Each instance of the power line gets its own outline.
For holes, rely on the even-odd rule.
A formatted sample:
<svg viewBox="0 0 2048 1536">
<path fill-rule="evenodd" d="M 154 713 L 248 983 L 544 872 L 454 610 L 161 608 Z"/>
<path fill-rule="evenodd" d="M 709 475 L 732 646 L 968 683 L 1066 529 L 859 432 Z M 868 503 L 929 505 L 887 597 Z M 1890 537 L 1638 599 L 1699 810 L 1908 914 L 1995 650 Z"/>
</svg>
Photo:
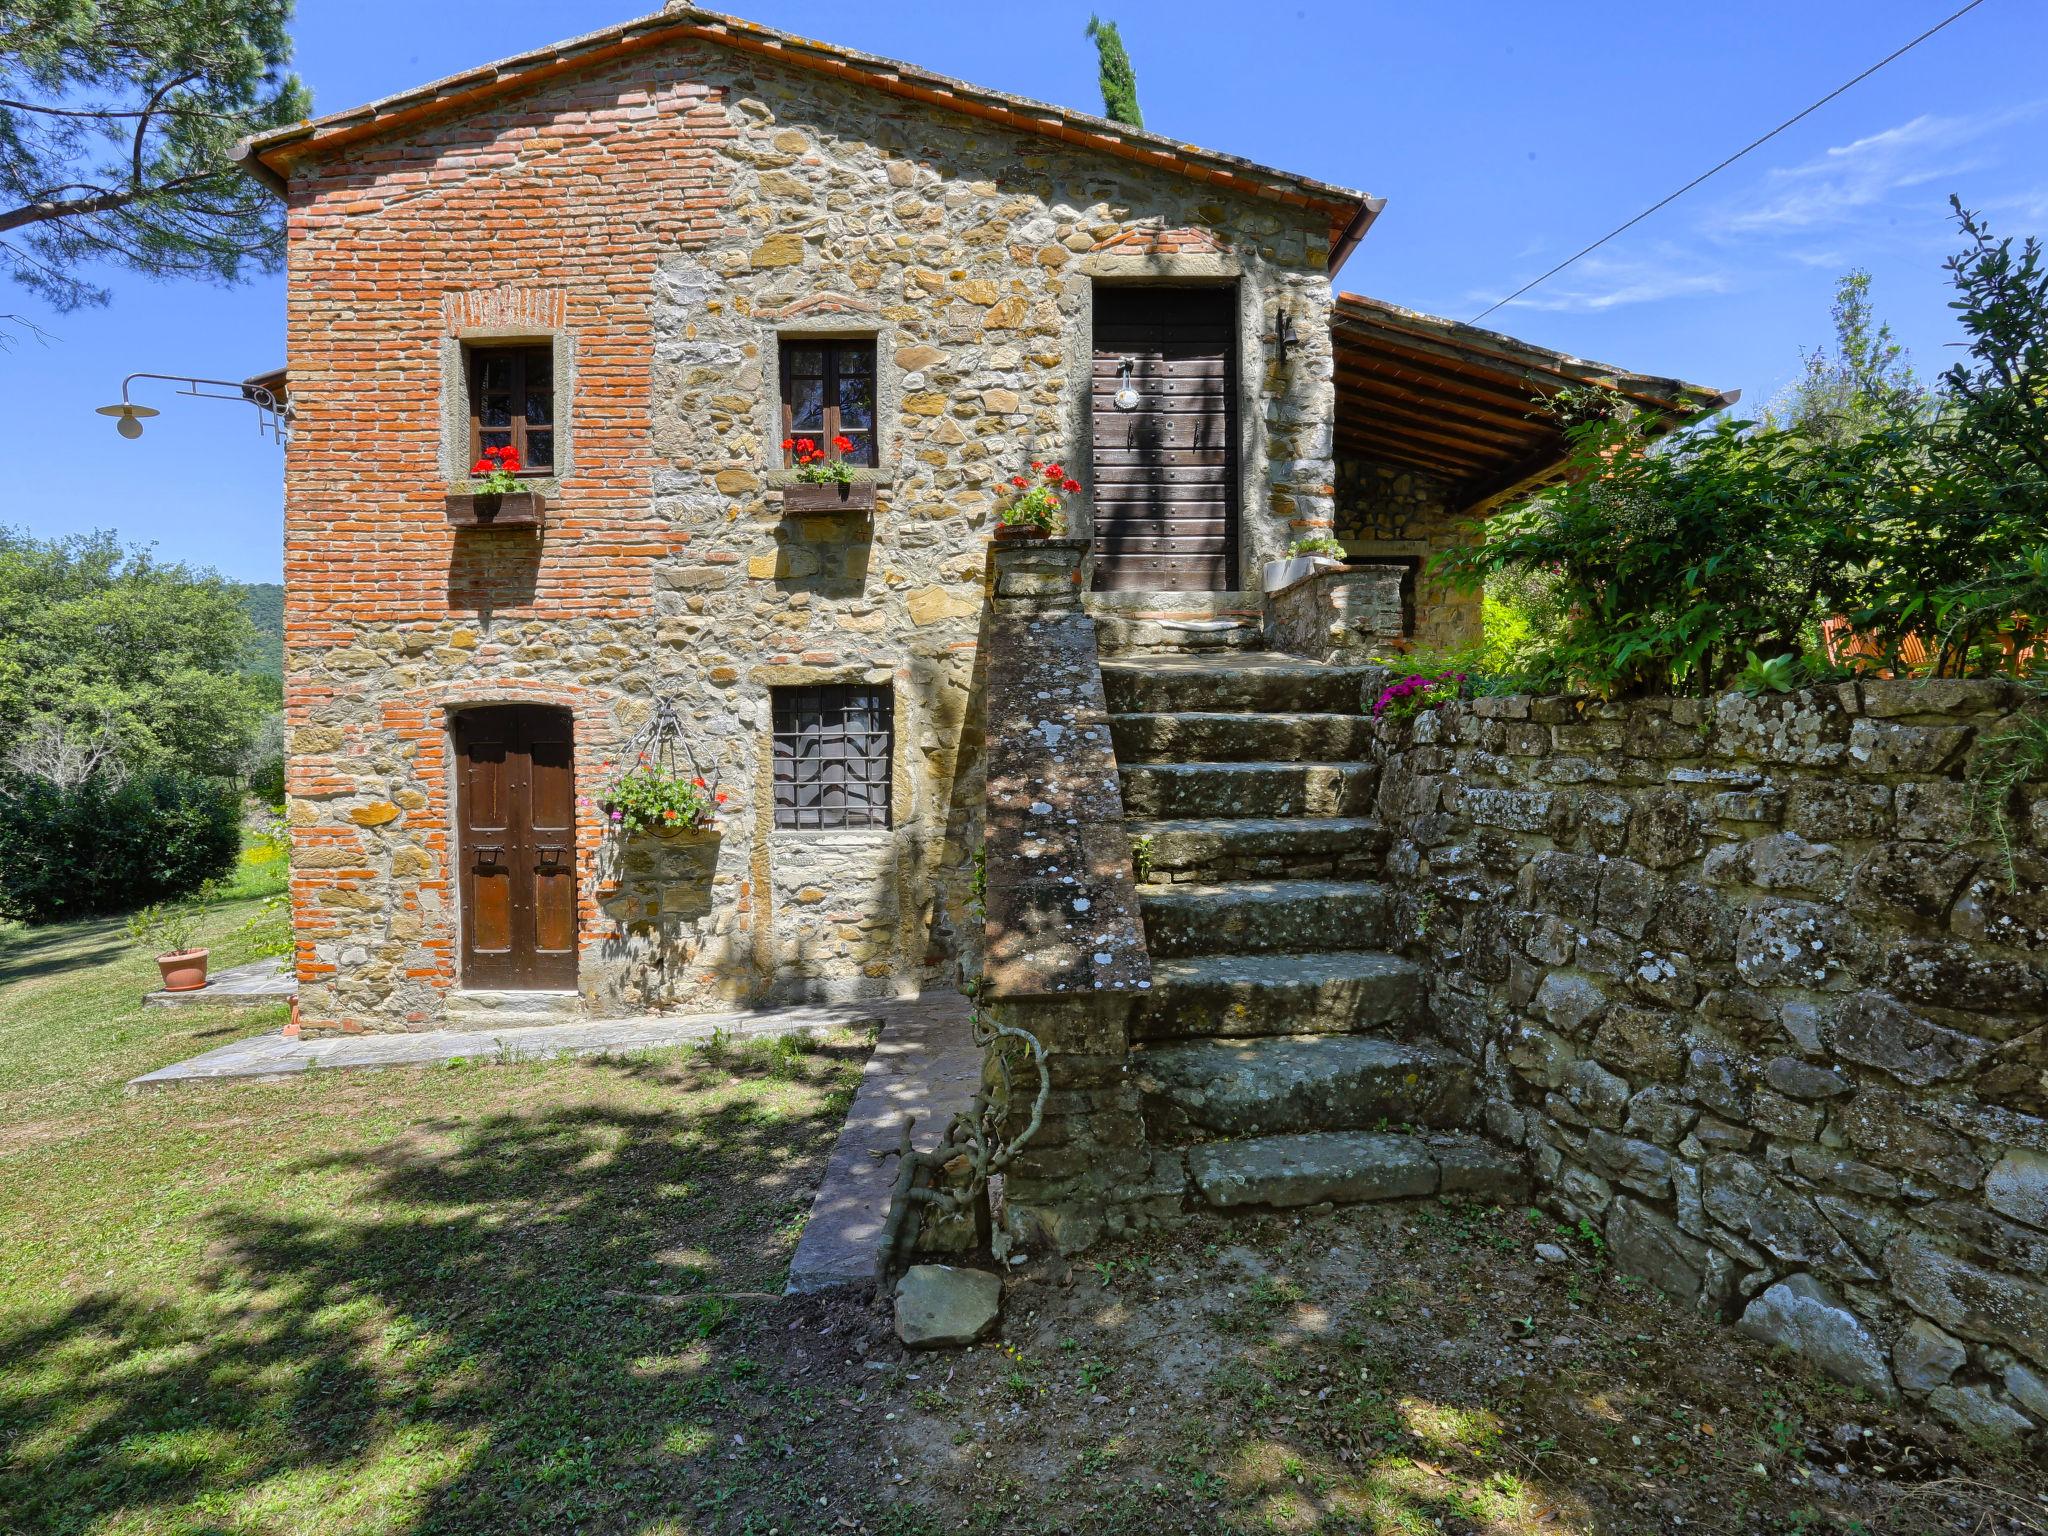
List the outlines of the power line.
<svg viewBox="0 0 2048 1536">
<path fill-rule="evenodd" d="M 1862 72 L 1649 207 L 1473 317 L 1473 324 L 1522 296 L 1785 131 L 1981 5 L 1985 0 L 1970 0 L 1964 6 Z"/>
</svg>

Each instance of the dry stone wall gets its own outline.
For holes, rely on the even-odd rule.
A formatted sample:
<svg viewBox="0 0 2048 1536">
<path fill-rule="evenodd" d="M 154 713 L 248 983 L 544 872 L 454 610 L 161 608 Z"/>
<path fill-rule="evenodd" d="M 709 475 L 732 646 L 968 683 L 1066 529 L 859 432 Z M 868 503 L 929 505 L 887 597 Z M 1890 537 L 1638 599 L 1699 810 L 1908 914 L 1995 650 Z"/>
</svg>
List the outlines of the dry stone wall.
<svg viewBox="0 0 2048 1536">
<path fill-rule="evenodd" d="M 1410 599 L 1414 612 L 1414 643 L 1426 651 L 1454 650 L 1477 644 L 1482 639 L 1482 606 L 1479 594 L 1458 589 L 1429 572 L 1430 558 L 1472 540 L 1471 518 L 1452 511 L 1456 486 L 1421 471 L 1345 457 L 1337 462 L 1335 532 L 1352 556 L 1417 562 Z"/>
<path fill-rule="evenodd" d="M 1484 1068 L 1491 1131 L 1523 1149 L 1557 1213 L 1598 1226 L 1618 1267 L 1713 1308 L 1882 1399 L 1905 1395 L 1967 1430 L 2022 1436 L 2048 1427 L 2048 784 L 2015 796 L 2011 865 L 1971 809 L 1970 764 L 2021 701 L 2003 682 L 1868 682 L 1791 695 L 1603 704 L 1556 698 L 1480 698 L 1410 722 L 1379 725 L 1380 806 L 1403 933 L 1431 966 L 1434 1028 Z"/>
<path fill-rule="evenodd" d="M 673 700 L 730 797 L 718 839 L 685 847 L 609 848 L 592 809 L 578 832 L 582 1008 L 593 1013 L 891 993 L 956 982 L 979 927 L 965 922 L 970 852 L 979 840 L 981 752 L 973 692 L 985 545 L 1003 481 L 1031 458 L 1082 455 L 1093 283 L 1186 277 L 1238 283 L 1245 347 L 1246 559 L 1259 560 L 1331 516 L 1328 230 L 1321 217 L 693 41 L 563 73 L 475 110 L 342 145 L 296 166 L 290 180 L 290 368 L 298 422 L 286 480 L 287 684 L 298 972 L 308 1028 L 436 1028 L 462 980 L 448 720 L 462 705 L 533 700 L 573 711 L 578 790 L 588 796 L 657 696 Z M 510 337 L 551 342 L 556 354 L 559 455 L 543 534 L 448 528 L 442 499 L 464 476 L 461 347 Z M 893 826 L 819 837 L 773 827 L 769 707 L 774 685 L 824 682 L 888 684 L 897 710 Z M 784 516 L 776 370 L 781 335 L 873 337 L 877 346 L 879 454 L 874 515 Z M 1283 308 L 1300 338 L 1286 369 L 1268 369 L 1264 341 Z"/>
</svg>

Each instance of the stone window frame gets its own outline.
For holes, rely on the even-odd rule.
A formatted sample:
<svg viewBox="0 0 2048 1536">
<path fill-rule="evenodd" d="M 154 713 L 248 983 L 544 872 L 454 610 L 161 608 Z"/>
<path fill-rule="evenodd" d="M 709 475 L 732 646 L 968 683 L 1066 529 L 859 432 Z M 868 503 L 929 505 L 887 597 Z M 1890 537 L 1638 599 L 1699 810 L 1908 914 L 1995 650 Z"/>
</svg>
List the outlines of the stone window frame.
<svg viewBox="0 0 2048 1536">
<path fill-rule="evenodd" d="M 919 813 L 910 751 L 921 733 L 916 691 L 905 686 L 895 667 L 857 663 L 836 665 L 766 664 L 751 669 L 748 683 L 758 692 L 757 735 L 758 748 L 755 784 L 756 827 L 765 847 L 776 844 L 876 846 L 894 841 L 909 832 Z M 890 691 L 892 710 L 890 821 L 889 826 L 821 829 L 780 827 L 775 824 L 772 688 L 831 685 L 861 685 Z"/>
<path fill-rule="evenodd" d="M 782 489 L 799 483 L 795 469 L 784 464 L 780 366 L 783 343 L 793 341 L 850 341 L 871 343 L 875 349 L 874 466 L 853 467 L 853 484 L 892 485 L 895 439 L 904 388 L 904 375 L 892 359 L 890 328 L 869 316 L 850 317 L 841 311 L 791 317 L 764 324 L 760 344 L 762 385 L 756 419 L 762 446 L 762 464 L 767 485 Z"/>
<path fill-rule="evenodd" d="M 441 412 L 441 472 L 450 488 L 471 480 L 471 435 L 468 354 L 472 345 L 547 345 L 551 348 L 555 450 L 553 474 L 521 477 L 533 490 L 549 496 L 558 492 L 562 481 L 575 471 L 576 339 L 566 328 L 526 325 L 459 327 L 440 338 Z"/>
<path fill-rule="evenodd" d="M 1123 253 L 1093 252 L 1070 267 L 1066 281 L 1078 311 L 1067 345 L 1069 441 L 1076 443 L 1082 512 L 1070 531 L 1075 537 L 1093 538 L 1093 423 L 1091 397 L 1095 293 L 1098 286 L 1231 287 L 1237 293 L 1239 510 L 1237 591 L 1257 588 L 1256 574 L 1266 560 L 1281 557 L 1285 548 L 1268 537 L 1268 519 L 1257 514 L 1268 502 L 1265 399 L 1263 391 L 1268 351 L 1261 322 L 1266 307 L 1278 285 L 1264 282 L 1259 269 L 1231 253 Z"/>
</svg>

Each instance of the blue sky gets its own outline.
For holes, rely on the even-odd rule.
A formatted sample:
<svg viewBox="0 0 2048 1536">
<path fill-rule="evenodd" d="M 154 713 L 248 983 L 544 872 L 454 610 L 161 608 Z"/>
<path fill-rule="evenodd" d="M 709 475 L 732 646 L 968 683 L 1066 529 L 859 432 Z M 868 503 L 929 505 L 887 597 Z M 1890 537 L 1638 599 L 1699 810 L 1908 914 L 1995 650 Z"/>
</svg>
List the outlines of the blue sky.
<svg viewBox="0 0 2048 1536">
<path fill-rule="evenodd" d="M 1709 9 L 1581 1 L 1097 0 L 1120 23 L 1137 67 L 1148 127 L 1387 197 L 1387 209 L 1341 276 L 1342 287 L 1465 319 L 1933 24 L 1962 0 L 1731 0 Z M 2048 231 L 2048 6 L 2037 0 L 1992 0 L 1777 140 L 1486 323 L 1579 355 L 1744 391 L 1746 403 L 1763 403 L 1797 370 L 1799 348 L 1825 339 L 1832 284 L 1852 264 L 1872 270 L 1876 302 L 1927 374 L 1948 365 L 1955 337 L 1940 260 L 1955 246 L 1945 201 L 1952 190 L 2015 235 Z M 0 354 L 0 391 L 18 448 L 7 520 L 47 535 L 102 527 L 242 580 L 278 579 L 281 457 L 245 407 L 152 399 L 167 412 L 132 444 L 92 413 L 134 369 L 240 378 L 283 360 L 282 282 L 272 279 L 229 290 L 114 275 L 111 307 L 50 317 L 22 294 L 0 295 L 0 307 L 39 315 L 53 336 Z M 299 0 L 297 67 L 327 112 L 655 8 L 655 0 Z M 772 25 L 916 62 L 987 85 L 1093 110 L 1099 107 L 1085 3 L 898 0 L 887 7 L 763 0 L 746 14 Z"/>
</svg>

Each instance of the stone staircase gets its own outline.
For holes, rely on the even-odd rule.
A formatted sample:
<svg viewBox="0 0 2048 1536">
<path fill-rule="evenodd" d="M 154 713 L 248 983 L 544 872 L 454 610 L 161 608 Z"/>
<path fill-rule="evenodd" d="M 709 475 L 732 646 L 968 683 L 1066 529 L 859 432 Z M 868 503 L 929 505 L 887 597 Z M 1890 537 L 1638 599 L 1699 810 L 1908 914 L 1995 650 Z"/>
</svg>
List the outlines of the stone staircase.
<svg viewBox="0 0 2048 1536">
<path fill-rule="evenodd" d="M 1425 979 L 1416 964 L 1390 952 L 1389 899 L 1377 880 L 1385 842 L 1371 818 L 1375 781 L 1362 705 L 1381 668 L 1319 664 L 1257 649 L 1255 628 L 1176 630 L 1143 613 L 1098 615 L 1104 678 L 1154 982 L 1133 1023 L 1132 1069 L 1152 1145 L 1183 1150 L 1195 1190 L 1211 1206 L 1284 1206 L 1455 1193 L 1510 1199 L 1522 1190 L 1520 1165 L 1468 1131 L 1477 1104 L 1471 1067 L 1459 1057 L 1418 1037 Z"/>
</svg>

